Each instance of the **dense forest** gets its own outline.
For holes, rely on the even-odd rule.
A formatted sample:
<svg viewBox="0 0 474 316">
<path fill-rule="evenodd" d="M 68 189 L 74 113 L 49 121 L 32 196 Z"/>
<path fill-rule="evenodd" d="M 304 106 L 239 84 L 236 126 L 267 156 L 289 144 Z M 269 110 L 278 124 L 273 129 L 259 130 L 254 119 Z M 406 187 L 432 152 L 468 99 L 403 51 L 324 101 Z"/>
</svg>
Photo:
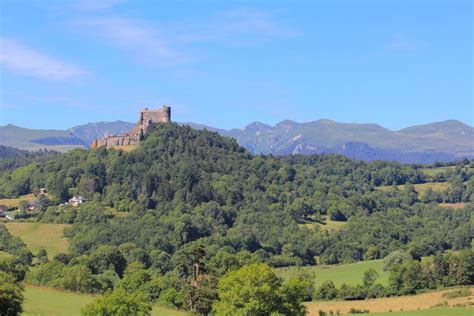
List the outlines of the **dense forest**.
<svg viewBox="0 0 474 316">
<path fill-rule="evenodd" d="M 303 279 L 285 284 L 276 282 L 264 267 L 344 263 L 383 258 L 396 251 L 402 251 L 414 259 L 471 247 L 473 232 L 471 221 L 474 196 L 474 161 L 453 162 L 441 175 L 428 176 L 421 168 L 440 166 L 405 165 L 391 162 L 361 162 L 335 155 L 290 156 L 282 157 L 252 155 L 233 140 L 208 131 L 200 131 L 172 124 L 154 126 L 135 150 L 129 152 L 103 148 L 92 150 L 77 149 L 68 153 L 38 160 L 0 175 L 0 198 L 16 197 L 45 187 L 50 198 L 41 197 L 41 208 L 33 218 L 44 223 L 68 223 L 73 225 L 65 232 L 70 241 L 70 253 L 62 254 L 30 271 L 26 278 L 34 284 L 45 285 L 77 291 L 97 293 L 115 288 L 127 291 L 128 282 L 137 287 L 130 279 L 140 273 L 149 300 L 160 300 L 168 305 L 203 313 L 210 312 L 212 303 L 227 290 L 218 279 L 232 280 L 232 273 L 252 273 L 244 268 L 253 264 L 278 285 L 282 291 L 276 299 L 285 310 L 276 310 L 284 314 L 297 314 L 298 307 L 284 300 L 293 294 L 298 302 L 310 297 Z M 448 183 L 442 192 L 427 191 L 421 198 L 413 185 L 428 182 Z M 339 230 L 321 229 L 323 220 L 346 222 Z M 73 196 L 83 196 L 87 202 L 78 207 L 61 204 Z M 452 203 L 467 202 L 463 208 L 441 207 L 438 202 Z M 15 253 L 17 248 L 24 252 L 23 246 L 17 241 L 13 249 L 0 245 L 0 250 Z M 473 280 L 470 275 L 452 284 L 470 284 Z M 385 293 L 403 293 L 402 285 Z M 393 273 L 403 274 L 404 265 L 398 265 Z M 472 263 L 472 254 L 466 254 L 462 260 Z M 224 302 L 214 308 L 230 311 Z M 114 216 L 121 211 L 127 216 Z M 83 277 L 84 283 L 73 282 Z"/>
<path fill-rule="evenodd" d="M 48 150 L 42 150 L 33 152 L 31 151 L 22 150 L 6 146 L 0 145 L 0 174 L 3 172 L 16 169 L 17 168 L 31 163 L 37 161 L 43 160 L 48 157 L 59 154 L 59 153 L 54 151 Z"/>
</svg>

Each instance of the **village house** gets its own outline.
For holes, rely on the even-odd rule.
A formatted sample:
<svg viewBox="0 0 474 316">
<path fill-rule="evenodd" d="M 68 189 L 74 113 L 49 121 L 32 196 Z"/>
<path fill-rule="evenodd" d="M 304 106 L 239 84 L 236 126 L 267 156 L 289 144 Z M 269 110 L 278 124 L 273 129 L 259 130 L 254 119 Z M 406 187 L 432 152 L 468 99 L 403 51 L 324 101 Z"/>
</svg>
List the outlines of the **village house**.
<svg viewBox="0 0 474 316">
<path fill-rule="evenodd" d="M 82 196 L 75 196 L 70 199 L 69 198 L 68 204 L 72 205 L 72 206 L 76 207 L 84 202 L 84 200 Z"/>
<path fill-rule="evenodd" d="M 28 206 L 27 210 L 30 211 L 34 211 L 37 205 L 37 202 L 34 200 L 30 201 L 28 201 Z"/>
</svg>

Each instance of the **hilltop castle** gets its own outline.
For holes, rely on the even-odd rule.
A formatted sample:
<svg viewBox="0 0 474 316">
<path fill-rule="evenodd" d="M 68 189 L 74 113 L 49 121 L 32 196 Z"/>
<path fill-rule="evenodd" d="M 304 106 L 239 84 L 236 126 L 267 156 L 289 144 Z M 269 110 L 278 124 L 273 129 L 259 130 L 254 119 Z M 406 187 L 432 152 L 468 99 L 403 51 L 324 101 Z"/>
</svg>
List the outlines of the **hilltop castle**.
<svg viewBox="0 0 474 316">
<path fill-rule="evenodd" d="M 97 139 L 92 142 L 91 148 L 103 147 L 102 146 L 108 147 L 125 146 L 137 144 L 142 136 L 146 133 L 150 125 L 161 123 L 167 123 L 171 121 L 171 108 L 167 106 L 164 106 L 160 109 L 151 109 L 145 108 L 140 111 L 140 119 L 132 130 L 122 135 L 116 135 L 107 137 L 103 139 Z"/>
</svg>

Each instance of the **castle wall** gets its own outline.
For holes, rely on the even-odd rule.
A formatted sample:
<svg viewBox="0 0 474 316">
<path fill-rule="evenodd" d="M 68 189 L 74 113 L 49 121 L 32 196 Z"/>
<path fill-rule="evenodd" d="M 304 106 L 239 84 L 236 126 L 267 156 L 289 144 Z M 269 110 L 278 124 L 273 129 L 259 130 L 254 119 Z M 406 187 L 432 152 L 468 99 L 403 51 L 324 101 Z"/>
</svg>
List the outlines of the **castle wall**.
<svg viewBox="0 0 474 316">
<path fill-rule="evenodd" d="M 164 106 L 160 109 L 154 110 L 150 110 L 147 108 L 140 110 L 140 118 L 135 126 L 132 131 L 123 135 L 115 136 L 108 137 L 104 139 L 94 140 L 91 146 L 93 148 L 104 146 L 109 147 L 122 146 L 126 146 L 136 144 L 139 142 L 141 134 L 145 134 L 148 128 L 152 124 L 163 123 L 167 123 L 171 121 L 171 107 Z"/>
</svg>

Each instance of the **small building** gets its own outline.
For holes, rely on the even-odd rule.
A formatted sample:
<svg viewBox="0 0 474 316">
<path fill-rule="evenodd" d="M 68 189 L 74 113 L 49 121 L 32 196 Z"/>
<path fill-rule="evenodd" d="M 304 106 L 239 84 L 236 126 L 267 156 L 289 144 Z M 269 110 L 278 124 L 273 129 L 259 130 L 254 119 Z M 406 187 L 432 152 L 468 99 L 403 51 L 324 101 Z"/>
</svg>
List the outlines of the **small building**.
<svg viewBox="0 0 474 316">
<path fill-rule="evenodd" d="M 39 194 L 45 194 L 46 193 L 46 189 L 44 188 L 40 188 L 39 190 Z"/>
<path fill-rule="evenodd" d="M 84 200 L 82 196 L 75 196 L 70 199 L 69 198 L 68 204 L 72 205 L 72 206 L 76 207 L 84 202 Z"/>
<path fill-rule="evenodd" d="M 34 211 L 36 209 L 37 203 L 34 199 L 33 201 L 28 201 L 28 205 L 29 205 L 27 209 L 29 211 Z"/>
</svg>

